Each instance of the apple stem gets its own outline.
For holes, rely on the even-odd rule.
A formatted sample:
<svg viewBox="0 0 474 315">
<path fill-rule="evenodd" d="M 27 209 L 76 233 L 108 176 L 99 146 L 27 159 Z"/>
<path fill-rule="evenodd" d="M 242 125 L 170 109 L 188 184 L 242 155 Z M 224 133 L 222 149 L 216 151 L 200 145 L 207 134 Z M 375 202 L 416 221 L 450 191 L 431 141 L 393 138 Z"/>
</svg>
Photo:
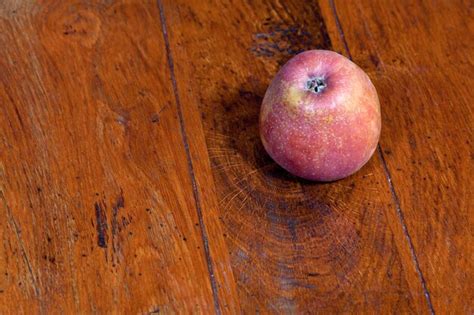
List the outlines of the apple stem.
<svg viewBox="0 0 474 315">
<path fill-rule="evenodd" d="M 314 93 L 318 94 L 322 92 L 327 86 L 325 79 L 321 77 L 316 77 L 311 79 L 306 82 L 306 88 Z"/>
</svg>

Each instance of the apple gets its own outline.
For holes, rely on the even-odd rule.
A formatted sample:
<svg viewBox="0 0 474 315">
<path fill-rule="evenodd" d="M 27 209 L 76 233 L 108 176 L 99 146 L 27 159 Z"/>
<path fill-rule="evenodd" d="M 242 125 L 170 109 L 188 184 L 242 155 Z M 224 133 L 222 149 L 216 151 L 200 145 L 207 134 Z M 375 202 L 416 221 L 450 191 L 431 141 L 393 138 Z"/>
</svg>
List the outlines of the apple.
<svg viewBox="0 0 474 315">
<path fill-rule="evenodd" d="M 309 50 L 296 55 L 281 68 L 267 89 L 261 107 L 259 120 L 261 140 L 268 154 L 281 166 L 292 174 L 309 180 L 320 181 L 334 181 L 348 176 L 356 172 L 368 161 L 375 151 L 381 131 L 381 118 L 379 100 L 375 87 L 365 72 L 349 59 L 335 52 L 323 50 Z"/>
</svg>

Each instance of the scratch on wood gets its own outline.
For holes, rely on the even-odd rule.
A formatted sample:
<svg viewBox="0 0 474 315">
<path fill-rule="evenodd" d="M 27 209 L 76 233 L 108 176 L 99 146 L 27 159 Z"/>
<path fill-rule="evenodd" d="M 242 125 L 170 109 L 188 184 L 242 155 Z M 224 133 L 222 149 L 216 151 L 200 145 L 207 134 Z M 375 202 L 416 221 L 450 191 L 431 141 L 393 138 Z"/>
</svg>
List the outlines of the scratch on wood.
<svg viewBox="0 0 474 315">
<path fill-rule="evenodd" d="M 31 279 L 31 284 L 34 290 L 36 296 L 39 297 L 41 293 L 36 281 L 31 264 L 26 251 L 23 241 L 21 237 L 21 231 L 13 216 L 12 212 L 6 201 L 4 194 L 2 189 L 0 189 L 0 197 L 4 206 L 7 211 L 8 221 L 15 233 L 22 255 L 24 261 L 28 269 L 29 274 Z"/>
<path fill-rule="evenodd" d="M 119 231 L 118 221 L 117 219 L 118 213 L 120 208 L 124 208 L 125 202 L 123 195 L 123 190 L 121 189 L 116 201 L 112 208 L 112 223 L 111 221 L 112 229 L 112 249 L 114 253 L 117 251 L 118 247 L 116 236 L 118 235 Z"/>
</svg>

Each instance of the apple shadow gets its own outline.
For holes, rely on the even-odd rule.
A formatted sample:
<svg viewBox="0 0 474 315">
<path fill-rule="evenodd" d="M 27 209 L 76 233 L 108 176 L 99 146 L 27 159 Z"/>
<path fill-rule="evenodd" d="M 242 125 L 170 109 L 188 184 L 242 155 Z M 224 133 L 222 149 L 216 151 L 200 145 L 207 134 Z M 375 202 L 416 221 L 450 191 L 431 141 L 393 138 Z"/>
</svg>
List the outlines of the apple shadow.
<svg viewBox="0 0 474 315">
<path fill-rule="evenodd" d="M 311 181 L 294 176 L 277 164 L 269 155 L 266 151 L 260 139 L 259 132 L 259 116 L 261 104 L 267 87 L 262 84 L 254 84 L 250 89 L 246 83 L 246 87 L 242 86 L 233 93 L 229 94 L 223 101 L 224 116 L 220 121 L 219 132 L 223 133 L 225 140 L 224 146 L 234 152 L 253 170 L 259 173 L 271 185 L 284 182 L 291 185 L 298 183 L 303 186 L 307 186 L 326 185 L 328 183 Z M 276 185 L 280 187 L 288 185 Z"/>
</svg>

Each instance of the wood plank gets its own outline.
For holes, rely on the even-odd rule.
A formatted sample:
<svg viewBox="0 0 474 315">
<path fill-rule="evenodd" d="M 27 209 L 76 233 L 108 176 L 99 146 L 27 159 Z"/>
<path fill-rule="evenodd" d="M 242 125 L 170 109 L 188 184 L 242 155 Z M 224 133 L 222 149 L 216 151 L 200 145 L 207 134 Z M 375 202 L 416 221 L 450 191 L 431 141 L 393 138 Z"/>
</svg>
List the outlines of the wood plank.
<svg viewBox="0 0 474 315">
<path fill-rule="evenodd" d="M 214 313 L 214 301 L 193 193 L 167 61 L 158 8 L 154 2 L 124 1 L 103 1 L 93 3 L 88 1 L 9 1 L 0 4 L 0 216 L 0 313 L 138 313 L 159 312 Z"/>
<path fill-rule="evenodd" d="M 408 240 L 412 245 L 435 312 L 443 314 L 470 314 L 474 312 L 474 271 L 473 207 L 473 153 L 472 149 L 473 133 L 472 129 L 474 96 L 473 86 L 474 26 L 474 7 L 467 1 L 418 1 L 414 2 L 398 1 L 381 2 L 367 1 L 336 1 L 336 7 L 342 30 L 353 59 L 369 71 L 381 96 L 383 127 L 381 145 L 402 214 L 402 224 L 406 224 Z"/>
<path fill-rule="evenodd" d="M 203 221 L 213 223 L 217 215 L 224 227 L 225 247 L 217 246 L 212 250 L 229 251 L 238 297 L 229 307 L 239 303 L 243 312 L 306 313 L 368 312 L 387 313 L 425 313 L 429 311 L 419 279 L 407 245 L 380 159 L 377 155 L 358 173 L 347 179 L 330 184 L 309 183 L 290 176 L 274 164 L 264 151 L 258 136 L 258 117 L 261 100 L 269 81 L 281 65 L 298 51 L 315 48 L 331 49 L 331 42 L 318 5 L 312 2 L 302 4 L 298 1 L 246 1 L 234 2 L 186 0 L 163 0 L 178 97 L 182 106 L 186 132 L 192 140 L 189 145 L 193 163 L 197 164 L 195 175 L 202 197 Z M 219 290 L 226 288 L 217 280 Z M 226 312 L 228 304 L 221 307 Z M 212 253 L 216 257 L 224 254 Z"/>
</svg>

